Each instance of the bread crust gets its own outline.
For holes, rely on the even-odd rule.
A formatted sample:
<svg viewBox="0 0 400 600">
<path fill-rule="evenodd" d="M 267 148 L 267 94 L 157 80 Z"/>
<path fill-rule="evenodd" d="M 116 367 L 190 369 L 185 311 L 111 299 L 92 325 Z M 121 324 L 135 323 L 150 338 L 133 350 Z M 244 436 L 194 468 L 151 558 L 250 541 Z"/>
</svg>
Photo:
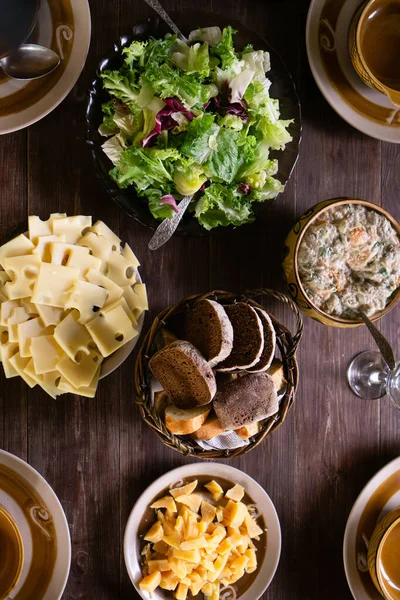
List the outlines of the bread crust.
<svg viewBox="0 0 400 600">
<path fill-rule="evenodd" d="M 252 306 L 243 302 L 240 302 L 233 305 L 228 305 L 224 308 L 233 326 L 233 348 L 228 358 L 217 366 L 217 371 L 226 372 L 241 370 L 246 370 L 258 363 L 264 346 L 264 341 L 263 326 L 261 320 L 256 311 Z M 243 354 L 243 346 L 242 342 L 243 334 L 241 330 L 243 326 L 239 321 L 246 316 L 246 327 L 251 327 L 251 336 L 249 332 L 246 337 L 251 338 L 252 349 L 247 358 L 239 356 Z"/>
<path fill-rule="evenodd" d="M 200 429 L 203 424 L 206 420 L 211 409 L 211 407 L 204 406 L 186 410 L 179 409 L 173 406 L 168 406 L 165 410 L 165 424 L 167 429 L 172 433 L 176 435 L 189 435 Z"/>
<path fill-rule="evenodd" d="M 264 341 L 263 348 L 259 361 L 254 366 L 247 369 L 250 372 L 254 373 L 267 371 L 271 364 L 275 354 L 276 344 L 276 333 L 271 319 L 266 311 L 258 307 L 254 307 L 260 318 L 263 328 Z"/>
</svg>

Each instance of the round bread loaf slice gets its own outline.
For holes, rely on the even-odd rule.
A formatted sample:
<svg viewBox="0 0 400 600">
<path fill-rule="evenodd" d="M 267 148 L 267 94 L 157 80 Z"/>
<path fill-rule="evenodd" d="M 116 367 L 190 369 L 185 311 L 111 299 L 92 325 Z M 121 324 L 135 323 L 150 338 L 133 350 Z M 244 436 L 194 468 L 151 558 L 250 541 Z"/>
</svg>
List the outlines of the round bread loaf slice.
<svg viewBox="0 0 400 600">
<path fill-rule="evenodd" d="M 152 356 L 149 362 L 150 369 L 177 408 L 185 409 L 192 408 L 210 403 L 216 392 L 216 383 L 214 374 L 208 363 L 202 355 L 190 342 L 178 340 L 170 344 Z"/>
<path fill-rule="evenodd" d="M 202 299 L 195 303 L 194 307 L 188 314 L 185 321 L 185 338 L 195 346 L 203 355 L 209 363 L 211 367 L 215 367 L 219 363 L 226 359 L 232 351 L 233 345 L 233 328 L 224 308 L 221 304 L 212 300 Z"/>
<path fill-rule="evenodd" d="M 263 326 L 260 318 L 254 308 L 243 302 L 240 302 L 224 307 L 233 327 L 234 338 L 232 351 L 228 357 L 217 366 L 217 371 L 225 371 L 245 370 L 250 368 L 259 362 L 263 349 L 264 343 Z"/>
<path fill-rule="evenodd" d="M 206 420 L 211 408 L 210 406 L 202 406 L 186 410 L 180 409 L 174 406 L 168 406 L 165 410 L 165 425 L 168 430 L 177 435 L 187 435 L 199 430 Z"/>
<path fill-rule="evenodd" d="M 267 371 L 271 364 L 275 354 L 276 338 L 275 330 L 271 320 L 267 312 L 260 308 L 254 307 L 261 321 L 263 328 L 264 343 L 262 352 L 259 361 L 254 366 L 247 369 L 250 372 L 262 372 Z"/>
<path fill-rule="evenodd" d="M 239 378 L 225 384 L 220 387 L 213 401 L 214 410 L 222 426 L 229 430 L 236 430 L 253 423 L 269 417 L 276 413 L 279 408 L 277 394 L 273 380 L 267 373 L 249 373 Z"/>
</svg>

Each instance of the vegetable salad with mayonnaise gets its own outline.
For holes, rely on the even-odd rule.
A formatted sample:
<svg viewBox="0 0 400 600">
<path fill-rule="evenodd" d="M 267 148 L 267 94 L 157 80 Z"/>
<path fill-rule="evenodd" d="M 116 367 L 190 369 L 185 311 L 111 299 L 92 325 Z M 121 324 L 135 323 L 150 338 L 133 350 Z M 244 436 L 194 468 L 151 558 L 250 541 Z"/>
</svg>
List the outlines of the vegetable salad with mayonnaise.
<svg viewBox="0 0 400 600">
<path fill-rule="evenodd" d="M 360 319 L 359 308 L 370 317 L 385 308 L 390 298 L 400 284 L 400 246 L 399 237 L 390 221 L 381 214 L 360 204 L 346 204 L 324 211 L 307 229 L 299 249 L 298 260 L 299 275 L 306 294 L 315 305 L 328 314 L 346 319 Z"/>
</svg>

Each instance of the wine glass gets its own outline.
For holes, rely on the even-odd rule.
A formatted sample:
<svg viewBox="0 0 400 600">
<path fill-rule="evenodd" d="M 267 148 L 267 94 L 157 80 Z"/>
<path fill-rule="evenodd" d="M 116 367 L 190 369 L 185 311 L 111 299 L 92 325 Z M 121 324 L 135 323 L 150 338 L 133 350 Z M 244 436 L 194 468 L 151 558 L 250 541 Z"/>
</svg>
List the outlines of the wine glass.
<svg viewBox="0 0 400 600">
<path fill-rule="evenodd" d="M 400 409 L 400 362 L 397 362 L 392 370 L 388 365 L 379 352 L 370 351 L 366 351 L 359 354 L 353 359 L 348 368 L 347 375 L 349 386 L 355 394 L 364 399 L 377 399 L 388 394 L 394 406 Z"/>
</svg>

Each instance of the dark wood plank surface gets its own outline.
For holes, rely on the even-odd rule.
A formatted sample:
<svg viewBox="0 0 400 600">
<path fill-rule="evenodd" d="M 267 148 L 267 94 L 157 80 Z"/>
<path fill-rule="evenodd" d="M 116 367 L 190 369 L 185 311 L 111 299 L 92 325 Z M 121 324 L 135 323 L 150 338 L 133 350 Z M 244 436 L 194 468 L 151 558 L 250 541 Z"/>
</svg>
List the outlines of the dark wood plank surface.
<svg viewBox="0 0 400 600">
<path fill-rule="evenodd" d="M 15 228 L 25 224 L 28 213 L 45 216 L 54 211 L 89 214 L 104 220 L 130 243 L 140 258 L 151 304 L 151 316 L 186 295 L 216 288 L 234 290 L 264 286 L 284 289 L 280 265 L 282 242 L 297 216 L 321 199 L 350 194 L 380 203 L 399 219 L 400 146 L 381 143 L 353 130 L 333 112 L 319 93 L 308 68 L 304 40 L 308 0 L 164 0 L 167 10 L 199 9 L 229 14 L 268 39 L 285 60 L 297 83 L 303 107 L 303 141 L 297 169 L 284 194 L 269 207 L 266 221 L 219 238 L 175 238 L 157 254 L 146 250 L 151 232 L 123 215 L 106 195 L 96 178 L 85 143 L 83 122 L 85 91 L 99 59 L 123 30 L 152 13 L 142 0 L 92 0 L 92 43 L 86 67 L 75 89 L 53 113 L 27 130 L 0 137 L 0 239 L 5 242 Z M 254 477 L 267 490 L 275 504 L 281 520 L 283 543 L 281 562 L 275 578 L 263 600 L 351 600 L 342 565 L 342 542 L 347 516 L 361 488 L 379 467 L 399 454 L 399 415 L 386 398 L 376 402 L 364 402 L 350 393 L 345 378 L 347 363 L 358 351 L 375 348 L 365 329 L 344 331 L 327 328 L 306 318 L 304 336 L 299 354 L 301 377 L 296 403 L 283 426 L 253 452 L 231 463 Z M 189 460 L 167 449 L 143 423 L 133 402 L 132 357 L 118 370 L 101 383 L 95 401 L 66 396 L 55 402 L 36 389 L 30 390 L 16 378 L 6 382 L 1 374 L 0 409 L 0 447 L 22 457 L 43 474 L 56 491 L 66 511 L 72 538 L 72 566 L 64 600 L 108 600 L 136 598 L 124 566 L 122 547 L 124 528 L 132 505 L 147 485 L 160 474 Z M 381 323 L 398 354 L 398 308 Z M 279 308 L 276 315 L 284 321 L 289 315 Z"/>
</svg>

